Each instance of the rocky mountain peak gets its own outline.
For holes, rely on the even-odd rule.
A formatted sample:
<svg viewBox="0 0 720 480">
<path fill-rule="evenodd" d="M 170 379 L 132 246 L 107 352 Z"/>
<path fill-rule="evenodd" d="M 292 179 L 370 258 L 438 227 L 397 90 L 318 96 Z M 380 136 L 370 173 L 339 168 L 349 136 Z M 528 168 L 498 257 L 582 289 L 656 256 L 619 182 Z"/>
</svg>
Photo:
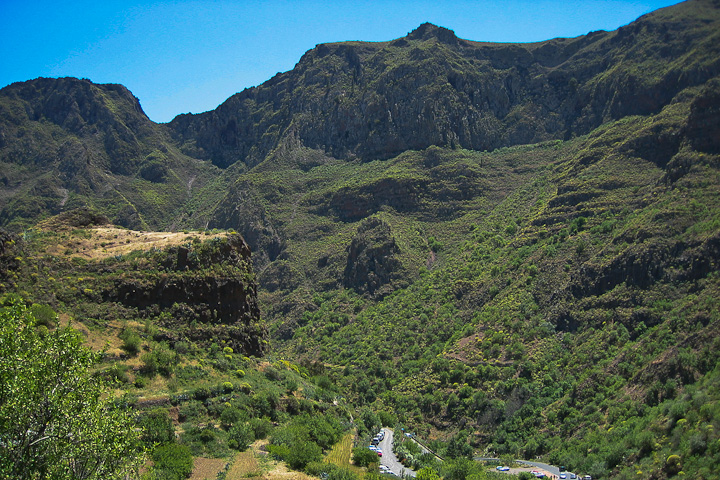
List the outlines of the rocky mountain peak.
<svg viewBox="0 0 720 480">
<path fill-rule="evenodd" d="M 407 39 L 412 40 L 420 40 L 424 41 L 432 39 L 437 39 L 439 42 L 447 44 L 458 44 L 458 39 L 453 30 L 438 26 L 428 22 L 421 24 L 421 25 L 407 35 Z"/>
</svg>

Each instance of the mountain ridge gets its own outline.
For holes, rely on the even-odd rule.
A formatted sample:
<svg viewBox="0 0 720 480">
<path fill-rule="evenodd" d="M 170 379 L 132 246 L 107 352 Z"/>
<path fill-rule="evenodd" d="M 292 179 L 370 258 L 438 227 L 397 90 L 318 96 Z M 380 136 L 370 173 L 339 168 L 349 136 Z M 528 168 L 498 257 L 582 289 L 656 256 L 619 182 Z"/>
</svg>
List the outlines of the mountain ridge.
<svg viewBox="0 0 720 480">
<path fill-rule="evenodd" d="M 428 24 L 389 42 L 344 42 L 318 45 L 303 56 L 294 69 L 235 95 L 211 112 L 179 116 L 168 124 L 146 123 L 132 98 L 113 87 L 97 87 L 79 80 L 64 80 L 64 93 L 88 90 L 105 112 L 118 111 L 112 122 L 94 124 L 78 102 L 58 102 L 60 111 L 34 117 L 36 99 L 28 102 L 0 90 L 0 178 L 8 188 L 0 191 L 0 223 L 32 238 L 33 226 L 43 217 L 84 203 L 124 227 L 235 230 L 246 240 L 257 277 L 257 304 L 266 325 L 250 322 L 257 333 L 266 326 L 273 353 L 325 370 L 363 417 L 392 412 L 400 424 L 447 449 L 444 441 L 471 445 L 476 451 L 525 458 L 541 457 L 603 478 L 662 480 L 678 475 L 678 456 L 685 471 L 707 479 L 718 477 L 720 414 L 718 395 L 720 208 L 720 2 L 698 0 L 659 10 L 615 31 L 527 44 L 485 44 L 458 39 L 450 30 Z M 169 282 L 184 275 L 178 264 L 166 259 L 169 270 L 150 277 L 120 279 L 128 309 L 138 308 L 129 292 L 136 285 L 149 297 L 161 287 L 179 297 Z M 212 321 L 213 307 L 196 312 L 170 305 L 170 312 Z M 23 260 L 13 252 L 1 258 L 11 277 Z M 79 161 L 88 174 L 69 176 L 64 165 Z M 138 122 L 145 128 L 129 136 L 123 118 Z M 254 352 L 266 352 L 262 335 L 255 335 Z M 150 312 L 171 327 L 175 325 L 159 308 Z M 84 190 L 75 188 L 69 179 L 90 178 Z M 45 303 L 53 298 L 24 288 Z"/>
<path fill-rule="evenodd" d="M 717 24 L 717 11 L 704 5 L 698 12 L 670 7 L 646 16 L 614 32 L 598 32 L 572 39 L 556 39 L 530 44 L 486 44 L 455 40 L 449 43 L 438 39 L 456 38 L 451 30 L 425 24 L 401 39 L 378 43 L 344 42 L 319 45 L 305 54 L 293 70 L 276 75 L 266 83 L 235 95 L 210 113 L 177 116 L 169 125 L 180 137 L 192 135 L 203 150 L 200 155 L 223 167 L 245 157 L 247 166 L 253 166 L 285 136 L 296 137 L 304 146 L 321 149 L 338 158 L 387 158 L 406 149 L 422 149 L 434 144 L 485 150 L 582 134 L 612 118 L 656 112 L 684 87 L 704 82 L 718 73 L 717 51 L 708 54 L 709 64 L 696 67 L 683 66 L 683 75 L 670 71 L 657 78 L 648 75 L 659 70 L 650 60 L 663 61 L 663 56 L 682 57 L 687 22 L 713 33 L 713 28 L 703 23 L 710 19 Z M 646 44 L 665 40 L 670 44 L 646 58 L 638 59 L 635 51 L 647 51 Z M 268 119 L 280 129 L 260 139 L 254 129 Z M 622 63 L 632 59 L 653 67 L 642 71 L 623 71 Z M 569 62 L 578 56 L 587 58 L 595 47 L 599 48 L 590 64 L 580 68 Z M 691 11 L 695 14 L 671 22 L 667 11 Z M 252 120 L 251 107 L 267 113 Z M 299 97 L 292 93 L 300 82 L 303 87 Z M 440 105 L 430 98 L 447 98 Z M 307 118 L 307 114 L 321 118 L 320 122 Z"/>
</svg>

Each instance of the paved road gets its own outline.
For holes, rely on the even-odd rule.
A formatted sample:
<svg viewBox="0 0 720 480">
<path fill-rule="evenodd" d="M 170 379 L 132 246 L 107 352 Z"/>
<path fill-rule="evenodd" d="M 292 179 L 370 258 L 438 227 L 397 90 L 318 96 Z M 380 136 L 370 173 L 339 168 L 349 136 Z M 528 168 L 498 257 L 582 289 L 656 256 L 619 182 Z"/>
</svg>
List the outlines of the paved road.
<svg viewBox="0 0 720 480">
<path fill-rule="evenodd" d="M 383 455 L 380 460 L 382 465 L 386 465 L 389 469 L 399 477 L 406 476 L 415 477 L 416 473 L 412 470 L 403 466 L 398 460 L 393 452 L 392 446 L 393 444 L 394 433 L 392 429 L 386 428 L 381 429 L 385 434 L 383 441 L 379 445 L 383 453 Z"/>
<path fill-rule="evenodd" d="M 557 477 L 561 474 L 559 467 L 551 465 L 538 462 L 529 461 L 521 460 L 515 460 L 516 463 L 541 470 L 550 475 Z M 475 457 L 475 461 L 499 461 L 499 458 L 479 457 Z M 570 477 L 571 472 L 562 472 L 566 473 L 567 477 Z"/>
<path fill-rule="evenodd" d="M 553 475 L 558 476 L 561 474 L 560 470 L 558 467 L 547 464 L 536 462 L 520 460 L 516 460 L 517 463 L 530 466 L 531 467 L 535 467 L 546 471 Z"/>
</svg>

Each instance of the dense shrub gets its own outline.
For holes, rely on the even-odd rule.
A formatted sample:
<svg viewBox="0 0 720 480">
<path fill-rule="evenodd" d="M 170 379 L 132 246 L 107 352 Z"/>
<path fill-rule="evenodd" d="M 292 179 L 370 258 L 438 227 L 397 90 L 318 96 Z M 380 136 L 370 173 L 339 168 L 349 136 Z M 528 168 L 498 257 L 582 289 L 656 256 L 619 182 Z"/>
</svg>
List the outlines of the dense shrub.
<svg viewBox="0 0 720 480">
<path fill-rule="evenodd" d="M 221 424 L 225 429 L 229 429 L 240 420 L 247 421 L 247 415 L 243 412 L 237 408 L 232 406 L 228 406 L 223 409 L 220 416 Z"/>
<path fill-rule="evenodd" d="M 142 440 L 148 445 L 169 443 L 175 441 L 175 433 L 173 423 L 167 410 L 159 408 L 143 413 L 138 419 L 139 426 L 142 430 Z"/>
<path fill-rule="evenodd" d="M 186 429 L 182 437 L 182 441 L 190 447 L 194 456 L 205 456 L 217 458 L 227 456 L 229 453 L 228 446 L 225 442 L 227 435 L 224 431 L 215 429 L 212 425 L 203 427 L 193 426 Z"/>
<path fill-rule="evenodd" d="M 207 415 L 207 410 L 204 404 L 197 400 L 190 400 L 189 402 L 182 404 L 179 408 L 179 417 L 180 421 L 196 421 L 201 418 Z"/>
<path fill-rule="evenodd" d="M 50 328 L 54 325 L 58 318 L 57 314 L 50 306 L 43 304 L 33 304 L 30 308 L 30 312 L 36 320 L 36 324 L 44 326 Z"/>
<path fill-rule="evenodd" d="M 251 443 L 256 439 L 251 425 L 247 422 L 240 422 L 232 426 L 228 433 L 229 440 L 228 445 L 232 448 L 242 451 L 246 450 Z"/>
<path fill-rule="evenodd" d="M 346 468 L 340 467 L 340 466 L 324 462 L 309 462 L 305 468 L 305 472 L 311 475 L 329 480 L 358 480 L 359 478 L 357 474 Z M 370 479 L 371 477 L 367 474 L 366 478 Z"/>
<path fill-rule="evenodd" d="M 190 448 L 184 445 L 171 443 L 157 447 L 151 456 L 154 462 L 154 470 L 155 478 L 165 480 L 181 480 L 187 478 L 191 475 L 193 468 L 193 457 Z"/>
<path fill-rule="evenodd" d="M 253 430 L 254 436 L 257 439 L 264 439 L 269 435 L 272 430 L 273 426 L 271 422 L 266 418 L 252 418 L 249 422 Z"/>
<path fill-rule="evenodd" d="M 365 447 L 357 447 L 353 449 L 352 456 L 353 463 L 361 467 L 367 467 L 371 464 L 375 463 L 379 463 L 379 458 L 377 453 Z"/>
<path fill-rule="evenodd" d="M 141 356 L 141 360 L 143 363 L 142 371 L 151 377 L 158 373 L 165 377 L 171 376 L 177 361 L 177 354 L 163 345 L 157 344 L 151 351 L 146 353 Z"/>
<path fill-rule="evenodd" d="M 132 329 L 126 326 L 118 336 L 118 338 L 122 341 L 121 348 L 123 350 L 130 355 L 137 355 L 140 349 L 141 339 L 139 335 Z"/>
<path fill-rule="evenodd" d="M 305 441 L 301 440 L 293 443 L 291 447 L 290 445 L 289 451 L 285 460 L 290 467 L 297 470 L 302 470 L 308 463 L 318 461 L 322 458 L 322 448 L 314 442 L 307 440 Z"/>
</svg>

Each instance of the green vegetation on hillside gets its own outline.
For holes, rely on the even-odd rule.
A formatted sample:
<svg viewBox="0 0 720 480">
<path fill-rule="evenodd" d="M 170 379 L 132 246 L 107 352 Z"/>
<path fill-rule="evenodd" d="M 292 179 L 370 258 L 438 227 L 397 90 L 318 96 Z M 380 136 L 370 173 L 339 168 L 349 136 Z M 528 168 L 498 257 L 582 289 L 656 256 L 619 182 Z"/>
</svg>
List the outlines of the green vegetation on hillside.
<svg viewBox="0 0 720 480">
<path fill-rule="evenodd" d="M 0 477 L 11 479 L 78 478 L 87 479 L 124 478 L 126 474 L 136 471 L 143 452 L 129 410 L 116 402 L 106 387 L 92 378 L 90 369 L 100 360 L 100 353 L 92 351 L 84 345 L 81 336 L 69 326 L 59 326 L 52 331 L 48 330 L 47 315 L 33 316 L 32 310 L 47 313 L 47 308 L 26 309 L 22 304 L 6 299 L 0 307 Z"/>
<path fill-rule="evenodd" d="M 23 304 L 36 320 L 38 340 L 63 334 L 68 320 L 100 357 L 92 378 L 114 382 L 123 412 L 132 407 L 138 432 L 152 462 L 147 478 L 186 478 L 194 458 L 238 459 L 238 451 L 267 451 L 261 463 L 276 462 L 331 480 L 349 480 L 378 473 L 323 461 L 323 456 L 354 433 L 360 446 L 383 424 L 412 432 L 445 460 L 441 461 L 408 440 L 395 451 L 423 479 L 472 480 L 490 476 L 471 456 L 543 460 L 603 479 L 720 478 L 720 273 L 720 71 L 718 2 L 696 0 L 658 11 L 616 31 L 523 45 L 478 43 L 459 39 L 449 30 L 428 24 L 393 42 L 318 44 L 292 70 L 232 97 L 212 113 L 181 116 L 165 126 L 151 123 L 125 87 L 72 79 L 41 79 L 5 87 L 0 93 L 0 196 L 0 241 L 0 295 Z M 376 465 L 356 451 L 356 464 Z M 262 468 L 254 466 L 245 474 L 259 478 Z"/>
</svg>

